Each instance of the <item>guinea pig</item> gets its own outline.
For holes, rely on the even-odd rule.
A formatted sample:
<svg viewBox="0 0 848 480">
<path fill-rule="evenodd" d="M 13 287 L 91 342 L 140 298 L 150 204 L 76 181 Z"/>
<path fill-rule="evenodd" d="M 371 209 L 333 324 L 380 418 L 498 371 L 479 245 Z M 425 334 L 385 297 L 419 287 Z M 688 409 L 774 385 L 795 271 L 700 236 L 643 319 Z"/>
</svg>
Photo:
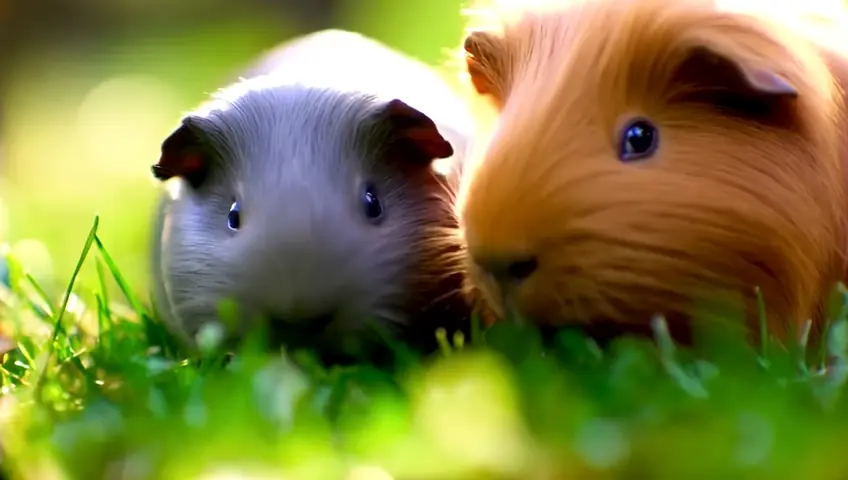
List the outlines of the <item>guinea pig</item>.
<svg viewBox="0 0 848 480">
<path fill-rule="evenodd" d="M 218 311 L 222 301 L 236 302 L 239 320 L 227 339 L 238 340 L 267 319 L 273 345 L 310 348 L 327 362 L 348 362 L 380 351 L 381 333 L 428 352 L 437 346 L 434 330 L 466 331 L 469 309 L 461 290 L 463 275 L 455 202 L 459 174 L 472 123 L 461 102 L 431 68 L 361 34 L 337 30 L 327 30 L 300 37 L 277 49 L 275 63 L 263 57 L 248 77 L 216 92 L 206 104 L 187 114 L 161 145 L 161 158 L 152 168 L 154 176 L 169 185 L 156 214 L 152 254 L 153 306 L 166 325 L 192 348 L 202 325 L 222 322 Z"/>
<path fill-rule="evenodd" d="M 824 323 L 826 299 L 836 283 L 846 278 L 846 223 L 845 163 L 848 159 L 845 90 L 848 85 L 848 62 L 834 35 L 814 34 L 817 29 L 760 12 L 704 0 L 585 0 L 489 12 L 498 22 L 471 31 L 464 43 L 468 75 L 476 92 L 489 97 L 498 110 L 498 122 L 489 140 L 471 155 L 481 157 L 463 178 L 458 203 L 461 228 L 467 245 L 468 295 L 487 310 L 492 321 L 514 314 L 543 326 L 582 326 L 599 331 L 645 330 L 656 315 L 664 315 L 673 334 L 683 342 L 692 341 L 693 327 L 724 325 L 756 341 L 763 313 L 771 336 L 786 342 L 810 319 L 816 333 Z"/>
</svg>

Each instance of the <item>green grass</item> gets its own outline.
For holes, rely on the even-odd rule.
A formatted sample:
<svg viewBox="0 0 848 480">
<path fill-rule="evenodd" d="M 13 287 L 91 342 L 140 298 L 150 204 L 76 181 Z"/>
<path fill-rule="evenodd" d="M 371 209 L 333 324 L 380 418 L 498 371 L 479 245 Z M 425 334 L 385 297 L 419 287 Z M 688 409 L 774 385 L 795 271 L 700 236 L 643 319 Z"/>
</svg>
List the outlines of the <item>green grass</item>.
<svg viewBox="0 0 848 480">
<path fill-rule="evenodd" d="M 111 257 L 100 240 L 95 219 L 63 298 L 49 298 L 10 255 L 11 290 L 2 294 L 4 333 L 16 336 L 18 346 L 5 354 L 0 372 L 0 445 L 5 473 L 12 479 L 376 479 L 731 478 L 839 479 L 848 476 L 848 407 L 844 389 L 848 360 L 848 294 L 842 288 L 823 352 L 804 352 L 804 343 L 785 349 L 773 342 L 754 349 L 735 337 L 704 339 L 696 349 L 684 350 L 674 346 L 661 319 L 654 322 L 655 339 L 622 338 L 603 350 L 578 333 L 564 331 L 550 348 L 543 348 L 540 335 L 530 327 L 505 322 L 465 339 L 443 339 L 442 351 L 431 359 L 412 358 L 391 374 L 368 366 L 322 369 L 305 352 L 287 356 L 262 351 L 256 338 L 246 342 L 227 366 L 211 334 L 197 358 L 182 359 L 168 336 L 120 274 L 120 259 Z M 92 288 L 74 285 L 82 265 L 94 266 L 100 283 Z M 829 369 L 804 363 L 804 357 L 829 358 Z"/>
</svg>

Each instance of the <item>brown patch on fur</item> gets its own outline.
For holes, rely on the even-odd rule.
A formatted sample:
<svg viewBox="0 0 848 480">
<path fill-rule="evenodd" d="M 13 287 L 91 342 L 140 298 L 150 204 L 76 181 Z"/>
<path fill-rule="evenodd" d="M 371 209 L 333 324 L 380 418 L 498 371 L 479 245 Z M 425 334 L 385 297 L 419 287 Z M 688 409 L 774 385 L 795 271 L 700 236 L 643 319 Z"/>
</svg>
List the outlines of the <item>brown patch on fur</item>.
<svg viewBox="0 0 848 480">
<path fill-rule="evenodd" d="M 848 159 L 848 140 L 841 86 L 848 82 L 846 57 L 773 20 L 719 9 L 712 2 L 693 0 L 588 0 L 564 2 L 554 9 L 524 9 L 470 45 L 469 73 L 499 105 L 500 122 L 476 169 L 467 173 L 459 205 L 469 256 L 468 295 L 503 317 L 506 301 L 543 325 L 590 324 L 608 320 L 623 325 L 646 324 L 656 312 L 685 323 L 700 305 L 718 297 L 744 312 L 747 330 L 757 337 L 756 286 L 763 292 L 771 334 L 784 339 L 809 318 L 821 323 L 823 302 L 832 285 L 845 277 L 846 209 L 844 161 Z M 540 268 L 519 286 L 505 293 L 475 268 L 470 256 L 517 258 L 536 255 Z M 623 164 L 616 155 L 622 124 L 635 117 L 649 118 L 659 129 L 659 147 L 653 158 Z M 750 75 L 766 75 L 767 88 L 750 80 Z"/>
<path fill-rule="evenodd" d="M 471 308 L 468 300 L 463 294 L 464 270 L 464 254 L 455 207 L 462 156 L 451 158 L 453 168 L 445 175 L 438 173 L 429 165 L 423 167 L 406 159 L 397 158 L 387 163 L 406 180 L 407 196 L 416 199 L 417 219 L 421 226 L 413 231 L 419 234 L 408 239 L 417 254 L 413 261 L 416 268 L 410 269 L 411 275 L 399 280 L 405 283 L 403 291 L 408 293 L 404 300 L 403 311 L 409 314 L 404 340 L 414 348 L 429 352 L 435 351 L 438 347 L 434 333 L 437 328 L 446 328 L 450 339 L 455 332 L 461 332 L 469 336 Z M 388 155 L 399 155 L 399 151 L 391 150 Z"/>
</svg>

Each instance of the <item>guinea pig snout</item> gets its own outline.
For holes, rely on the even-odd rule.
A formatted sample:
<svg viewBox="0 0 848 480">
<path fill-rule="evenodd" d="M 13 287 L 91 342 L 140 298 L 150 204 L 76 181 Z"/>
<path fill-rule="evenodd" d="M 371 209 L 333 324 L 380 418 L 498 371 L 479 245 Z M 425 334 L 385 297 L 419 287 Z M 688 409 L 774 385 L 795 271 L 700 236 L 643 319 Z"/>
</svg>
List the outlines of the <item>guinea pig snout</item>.
<svg viewBox="0 0 848 480">
<path fill-rule="evenodd" d="M 332 312 L 321 312 L 308 315 L 300 315 L 296 316 L 288 315 L 272 315 L 269 320 L 272 328 L 281 330 L 306 336 L 313 336 L 322 334 L 333 322 L 336 315 Z"/>
<path fill-rule="evenodd" d="M 504 290 L 510 289 L 520 284 L 532 276 L 539 266 L 538 258 L 534 256 L 524 256 L 504 257 L 475 257 L 474 262 L 482 271 L 488 275 Z"/>
<path fill-rule="evenodd" d="M 308 228 L 293 228 L 288 224 L 288 230 L 273 230 L 269 227 L 266 231 L 251 238 L 246 237 L 237 261 L 239 276 L 234 279 L 240 300 L 269 320 L 273 329 L 308 336 L 319 335 L 337 322 L 339 314 L 357 306 L 358 299 L 351 294 L 351 271 L 352 257 L 345 248 L 345 244 L 332 238 L 326 233 Z"/>
</svg>

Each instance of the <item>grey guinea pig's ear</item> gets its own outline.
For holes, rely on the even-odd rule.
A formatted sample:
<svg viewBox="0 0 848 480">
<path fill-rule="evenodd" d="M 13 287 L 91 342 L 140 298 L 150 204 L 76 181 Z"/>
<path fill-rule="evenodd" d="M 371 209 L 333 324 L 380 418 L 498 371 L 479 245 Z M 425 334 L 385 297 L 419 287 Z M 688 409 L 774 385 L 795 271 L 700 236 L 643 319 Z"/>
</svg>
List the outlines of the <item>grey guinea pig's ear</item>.
<svg viewBox="0 0 848 480">
<path fill-rule="evenodd" d="M 196 132 L 196 128 L 187 117 L 163 142 L 161 146 L 161 153 L 159 161 L 151 167 L 152 174 L 161 181 L 165 181 L 174 177 L 182 177 L 195 189 L 204 181 L 209 165 L 209 157 L 200 137 Z"/>
<path fill-rule="evenodd" d="M 391 133 L 390 146 L 401 150 L 401 158 L 420 164 L 429 164 L 435 160 L 451 157 L 454 153 L 453 147 L 440 133 L 434 121 L 427 115 L 398 99 L 393 99 L 380 106 L 378 114 L 383 122 L 386 122 Z"/>
</svg>

